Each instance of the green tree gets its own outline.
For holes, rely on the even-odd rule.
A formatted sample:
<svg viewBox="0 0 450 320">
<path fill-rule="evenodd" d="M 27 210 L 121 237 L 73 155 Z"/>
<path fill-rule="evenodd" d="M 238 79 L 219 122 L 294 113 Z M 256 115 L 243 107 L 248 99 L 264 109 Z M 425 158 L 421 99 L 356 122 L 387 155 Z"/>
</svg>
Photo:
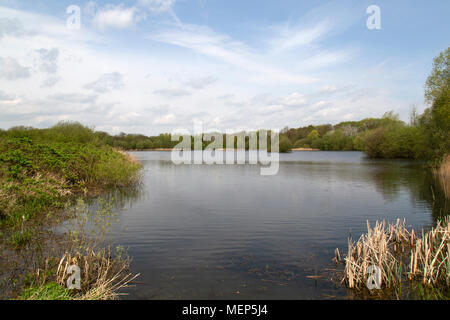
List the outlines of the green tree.
<svg viewBox="0 0 450 320">
<path fill-rule="evenodd" d="M 442 94 L 444 90 L 448 90 L 450 79 L 450 47 L 445 50 L 446 51 L 441 52 L 439 56 L 434 59 L 432 72 L 427 79 L 425 86 L 425 97 L 427 102 L 431 104 Z"/>
<path fill-rule="evenodd" d="M 290 140 L 287 136 L 284 135 L 280 135 L 279 144 L 279 152 L 282 153 L 290 152 L 292 149 L 292 144 Z"/>
<path fill-rule="evenodd" d="M 433 68 L 430 75 L 427 80 L 425 86 L 425 97 L 427 102 L 431 104 L 431 108 L 426 110 L 419 120 L 423 127 L 422 132 L 427 137 L 423 145 L 427 146 L 425 150 L 432 151 L 424 156 L 435 165 L 439 164 L 445 155 L 450 153 L 450 77 L 450 47 L 434 59 Z"/>
<path fill-rule="evenodd" d="M 308 140 L 312 141 L 319 138 L 319 134 L 317 130 L 315 129 L 313 130 L 308 134 L 307 139 L 310 139 Z"/>
</svg>

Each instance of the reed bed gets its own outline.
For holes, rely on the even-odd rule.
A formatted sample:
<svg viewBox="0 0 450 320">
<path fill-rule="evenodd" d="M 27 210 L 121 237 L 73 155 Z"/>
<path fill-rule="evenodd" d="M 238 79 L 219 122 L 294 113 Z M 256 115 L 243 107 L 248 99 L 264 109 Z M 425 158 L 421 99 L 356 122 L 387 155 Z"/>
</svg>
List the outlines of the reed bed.
<svg viewBox="0 0 450 320">
<path fill-rule="evenodd" d="M 81 271 L 81 291 L 73 297 L 74 299 L 87 300 L 110 300 L 117 299 L 120 295 L 120 290 L 127 287 L 135 279 L 140 275 L 134 275 L 128 272 L 129 264 L 128 259 L 122 259 L 120 256 L 113 259 L 110 248 L 95 251 L 93 248 L 88 248 L 83 252 L 66 252 L 60 261 L 56 273 L 56 282 L 65 288 L 68 277 L 71 273 L 68 272 L 70 266 L 75 265 L 80 267 Z"/>
<path fill-rule="evenodd" d="M 435 176 L 440 183 L 444 192 L 446 199 L 450 199 L 450 155 L 447 155 L 442 162 L 440 167 L 436 169 L 432 169 Z"/>
<path fill-rule="evenodd" d="M 342 280 L 348 288 L 359 290 L 365 290 L 369 276 L 369 266 L 375 266 L 381 269 L 380 279 L 381 289 L 396 289 L 401 288 L 402 284 L 415 282 L 425 286 L 438 287 L 448 290 L 450 283 L 450 219 L 446 218 L 442 221 L 438 222 L 435 227 L 428 231 L 423 230 L 418 234 L 413 230 L 407 230 L 405 220 L 398 219 L 394 224 L 377 221 L 372 229 L 367 221 L 367 234 L 363 234 L 356 243 L 349 239 L 348 244 L 348 251 L 343 261 L 345 265 Z M 341 257 L 337 249 L 335 258 L 338 262 Z"/>
<path fill-rule="evenodd" d="M 116 215 L 112 210 L 111 202 L 98 200 L 98 206 L 91 211 L 81 198 L 72 211 L 72 218 L 67 225 L 67 233 L 60 236 L 58 242 L 59 246 L 53 249 L 44 260 L 35 273 L 32 286 L 24 291 L 24 294 L 19 298 L 30 300 L 49 300 L 62 298 L 72 300 L 109 300 L 118 299 L 123 293 L 122 289 L 129 287 L 139 275 L 130 273 L 130 259 L 124 248 L 120 246 L 112 247 L 106 239 L 110 227 L 116 219 Z M 80 288 L 69 289 L 68 280 L 74 273 L 73 266 L 79 268 Z"/>
</svg>

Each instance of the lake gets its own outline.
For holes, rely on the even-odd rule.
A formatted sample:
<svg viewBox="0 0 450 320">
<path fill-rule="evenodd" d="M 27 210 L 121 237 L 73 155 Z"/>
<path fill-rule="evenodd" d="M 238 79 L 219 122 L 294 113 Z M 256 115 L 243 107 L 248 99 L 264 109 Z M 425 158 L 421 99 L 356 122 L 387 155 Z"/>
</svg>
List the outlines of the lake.
<svg viewBox="0 0 450 320">
<path fill-rule="evenodd" d="M 140 273 L 137 286 L 127 289 L 130 299 L 310 299 L 349 298 L 347 290 L 332 282 L 329 277 L 336 265 L 332 261 L 335 248 L 345 253 L 349 236 L 356 240 L 366 229 L 366 221 L 406 219 L 407 225 L 419 229 L 432 226 L 438 216 L 443 214 L 438 187 L 434 185 L 429 173 L 421 164 L 410 161 L 368 159 L 362 152 L 296 152 L 280 155 L 280 170 L 275 176 L 260 176 L 259 165 L 174 165 L 170 159 L 170 152 L 136 152 L 132 153 L 143 165 L 142 185 L 139 191 L 120 196 L 119 224 L 111 231 L 114 242 L 124 246 L 133 260 L 131 265 L 133 273 Z"/>
</svg>

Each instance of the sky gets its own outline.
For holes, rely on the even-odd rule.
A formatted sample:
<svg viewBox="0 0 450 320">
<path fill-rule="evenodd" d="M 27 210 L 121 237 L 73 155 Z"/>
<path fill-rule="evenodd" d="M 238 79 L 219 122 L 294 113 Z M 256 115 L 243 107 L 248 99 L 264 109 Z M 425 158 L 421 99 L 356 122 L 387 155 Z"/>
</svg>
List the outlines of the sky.
<svg viewBox="0 0 450 320">
<path fill-rule="evenodd" d="M 0 0 L 0 129 L 21 125 L 43 128 L 51 126 L 60 121 L 76 121 L 112 134 L 123 132 L 153 135 L 165 132 L 193 131 L 194 122 L 202 121 L 204 131 L 215 130 L 226 131 L 293 128 L 313 124 L 336 123 L 380 116 L 391 109 L 406 122 L 413 107 L 420 112 L 426 108 L 423 95 L 424 83 L 431 70 L 433 58 L 450 45 L 450 0 L 413 1 L 401 0 L 307 0 L 148 0 L 114 1 L 36 0 L 30 1 Z M 379 28 L 368 29 L 367 20 L 372 23 L 373 11 L 366 11 L 372 5 L 379 7 Z"/>
</svg>

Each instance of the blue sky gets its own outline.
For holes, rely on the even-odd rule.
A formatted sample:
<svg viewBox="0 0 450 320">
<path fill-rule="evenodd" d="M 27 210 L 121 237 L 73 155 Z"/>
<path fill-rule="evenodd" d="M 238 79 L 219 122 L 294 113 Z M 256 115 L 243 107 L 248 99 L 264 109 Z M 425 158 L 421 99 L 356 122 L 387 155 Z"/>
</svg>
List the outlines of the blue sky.
<svg viewBox="0 0 450 320">
<path fill-rule="evenodd" d="M 431 69 L 433 58 L 449 46 L 450 2 L 445 0 L 424 1 L 344 0 L 327 1 L 273 0 L 146 0 L 124 1 L 26 1 L 0 0 L 0 127 L 7 128 L 17 125 L 47 127 L 61 120 L 74 120 L 113 133 L 120 132 L 154 134 L 192 128 L 193 120 L 202 120 L 206 129 L 226 130 L 295 127 L 311 124 L 330 123 L 380 116 L 386 111 L 393 110 L 406 121 L 413 106 L 420 111 L 424 110 L 423 85 Z M 70 4 L 81 8 L 81 27 L 78 31 L 66 28 L 67 8 Z M 365 10 L 371 5 L 379 5 L 381 16 L 381 30 L 369 30 L 365 24 L 369 16 Z"/>
</svg>

